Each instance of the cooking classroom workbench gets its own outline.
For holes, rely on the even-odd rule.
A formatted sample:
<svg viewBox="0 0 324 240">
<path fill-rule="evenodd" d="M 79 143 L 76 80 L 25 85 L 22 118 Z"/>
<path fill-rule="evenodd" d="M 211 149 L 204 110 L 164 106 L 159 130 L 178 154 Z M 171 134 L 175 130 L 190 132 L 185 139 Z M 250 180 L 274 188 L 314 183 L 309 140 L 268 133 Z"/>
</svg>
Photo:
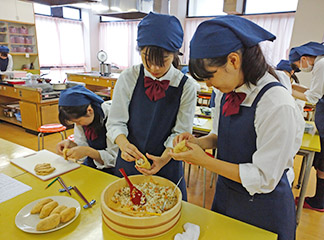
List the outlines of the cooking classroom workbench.
<svg viewBox="0 0 324 240">
<path fill-rule="evenodd" d="M 299 179 L 301 188 L 299 196 L 299 201 L 296 212 L 296 218 L 297 224 L 299 223 L 302 209 L 303 207 L 306 191 L 313 162 L 314 158 L 315 152 L 320 152 L 321 150 L 320 143 L 320 139 L 319 135 L 315 134 L 304 133 L 302 143 L 299 152 L 304 155 L 303 164 L 301 174 L 303 175 Z M 212 119 L 208 119 L 208 121 L 204 125 L 200 126 L 194 126 L 192 131 L 201 134 L 207 134 L 211 131 L 212 127 Z M 311 124 L 315 127 L 314 122 L 306 121 L 306 123 Z"/>
<path fill-rule="evenodd" d="M 119 240 L 128 239 L 110 230 L 102 221 L 100 206 L 100 199 L 101 193 L 107 185 L 119 178 L 85 166 L 62 175 L 62 177 L 67 185 L 78 186 L 79 189 L 88 200 L 94 199 L 97 201 L 91 209 L 81 209 L 81 212 L 74 222 L 59 230 L 50 233 L 38 234 L 25 233 L 16 227 L 15 222 L 16 214 L 25 206 L 31 202 L 38 199 L 51 196 L 70 196 L 66 193 L 59 193 L 58 189 L 62 188 L 58 181 L 45 190 L 45 186 L 51 182 L 51 180 L 43 181 L 11 164 L 9 159 L 28 155 L 34 151 L 12 143 L 0 138 L 0 159 L 1 161 L 0 172 L 8 175 L 19 181 L 32 187 L 32 190 L 26 192 L 0 204 L 0 220 L 1 224 L 0 239 L 97 239 L 108 239 Z M 235 240 L 239 239 L 242 240 L 273 240 L 277 239 L 277 235 L 270 232 L 230 218 L 186 202 L 182 202 L 182 214 L 180 219 L 176 226 L 167 233 L 154 239 L 159 240 L 174 239 L 175 234 L 184 232 L 183 225 L 188 222 L 196 224 L 200 226 L 200 240 L 215 240 L 220 239 Z M 76 193 L 72 190 L 72 198 L 76 199 L 82 207 L 84 203 Z"/>
<path fill-rule="evenodd" d="M 119 74 L 115 73 L 113 73 L 108 76 L 102 76 L 97 72 L 82 72 L 78 73 L 67 73 L 67 79 L 70 81 L 81 82 L 86 84 L 86 88 L 98 94 L 99 95 L 108 97 L 112 100 L 113 91 L 117 80 L 119 76 Z M 110 92 L 109 94 L 108 92 L 108 88 Z M 102 91 L 102 90 L 106 90 L 107 91 Z"/>
<path fill-rule="evenodd" d="M 42 125 L 52 123 L 59 123 L 58 116 L 58 98 L 52 99 L 42 100 L 42 96 L 40 91 L 36 88 L 28 87 L 24 85 L 8 85 L 2 84 L 0 87 L 0 120 L 2 120 L 22 127 L 29 130 L 36 131 Z M 21 115 L 21 120 L 23 121 L 19 121 L 14 117 L 5 117 L 3 111 L 6 104 L 13 104 L 19 102 L 19 106 Z"/>
</svg>

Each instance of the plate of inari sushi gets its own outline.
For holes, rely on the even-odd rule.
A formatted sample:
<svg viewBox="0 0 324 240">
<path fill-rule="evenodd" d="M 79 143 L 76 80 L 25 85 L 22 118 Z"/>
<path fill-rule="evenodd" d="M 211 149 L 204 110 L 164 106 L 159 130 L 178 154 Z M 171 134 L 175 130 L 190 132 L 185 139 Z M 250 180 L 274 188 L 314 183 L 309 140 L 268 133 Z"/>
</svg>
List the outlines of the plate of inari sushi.
<svg viewBox="0 0 324 240">
<path fill-rule="evenodd" d="M 16 226 L 20 229 L 25 232 L 32 233 L 45 233 L 55 231 L 63 228 L 73 222 L 78 216 L 81 210 L 80 205 L 78 201 L 70 197 L 62 196 L 52 196 L 36 200 L 28 204 L 19 211 L 16 216 L 15 221 Z"/>
</svg>

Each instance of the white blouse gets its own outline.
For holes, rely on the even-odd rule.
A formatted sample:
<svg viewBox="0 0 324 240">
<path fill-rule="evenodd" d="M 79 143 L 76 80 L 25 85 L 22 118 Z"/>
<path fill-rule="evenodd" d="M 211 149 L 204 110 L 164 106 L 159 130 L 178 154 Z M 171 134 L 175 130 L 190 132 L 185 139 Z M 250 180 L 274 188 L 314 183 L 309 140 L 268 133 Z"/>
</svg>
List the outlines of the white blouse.
<svg viewBox="0 0 324 240">
<path fill-rule="evenodd" d="M 98 169 L 100 169 L 114 167 L 115 165 L 116 160 L 119 148 L 118 149 L 118 145 L 114 144 L 107 138 L 106 137 L 106 142 L 107 146 L 105 150 L 98 150 L 100 156 L 104 163 L 103 165 L 95 161 L 94 162 L 94 163 Z M 79 146 L 89 146 L 82 126 L 74 124 L 74 142 Z M 108 116 L 110 107 L 110 103 L 106 102 L 103 102 L 101 106 L 105 116 L 105 118 Z"/>
<path fill-rule="evenodd" d="M 268 193 L 274 190 L 282 176 L 285 169 L 293 167 L 293 159 L 301 145 L 304 129 L 304 120 L 293 98 L 285 88 L 275 86 L 268 90 L 262 97 L 258 103 L 256 108 L 254 124 L 257 138 L 256 143 L 257 149 L 252 156 L 252 163 L 243 163 L 239 164 L 239 173 L 243 185 L 250 195 L 257 193 Z M 251 106 L 259 91 L 268 83 L 278 81 L 271 75 L 267 73 L 254 85 L 250 84 L 250 88 L 245 84 L 235 90 L 237 92 L 245 92 L 247 95 L 241 106 Z M 223 93 L 216 89 L 213 128 L 212 133 L 217 135 L 218 131 L 218 126 L 220 107 L 220 103 Z"/>
<path fill-rule="evenodd" d="M 309 103 L 315 104 L 319 101 L 318 100 L 322 98 L 324 94 L 324 56 L 317 56 L 315 59 L 314 66 L 312 72 L 312 77 L 309 90 L 305 91 L 306 98 Z"/>
<path fill-rule="evenodd" d="M 129 119 L 129 106 L 132 96 L 139 74 L 141 65 L 139 64 L 125 70 L 120 74 L 115 86 L 111 109 L 107 125 L 107 135 L 111 142 L 115 142 L 116 137 L 123 133 L 127 138 L 128 134 L 127 123 Z M 165 147 L 173 148 L 172 142 L 174 137 L 179 134 L 185 132 L 192 132 L 193 122 L 196 103 L 196 90 L 194 80 L 189 76 L 188 79 L 184 85 L 179 109 L 175 125 L 172 130 L 171 134 L 167 139 L 164 144 Z M 170 69 L 164 76 L 159 79 L 157 79 L 153 76 L 144 68 L 144 75 L 160 81 L 165 80 L 170 80 L 170 86 L 178 87 L 183 76 L 183 73 L 171 65 Z M 145 123 L 143 123 L 143 128 L 145 127 Z"/>
</svg>

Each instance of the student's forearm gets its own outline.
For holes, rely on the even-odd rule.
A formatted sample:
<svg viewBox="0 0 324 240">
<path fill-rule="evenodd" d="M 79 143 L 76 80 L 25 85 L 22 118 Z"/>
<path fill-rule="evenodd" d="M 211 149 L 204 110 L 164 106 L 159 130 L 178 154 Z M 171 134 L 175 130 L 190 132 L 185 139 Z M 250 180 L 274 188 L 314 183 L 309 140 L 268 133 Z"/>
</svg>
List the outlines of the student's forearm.
<svg viewBox="0 0 324 240">
<path fill-rule="evenodd" d="M 220 175 L 236 182 L 241 183 L 241 181 L 239 173 L 239 165 L 237 164 L 227 162 L 217 159 L 215 159 L 211 161 L 207 161 L 204 165 L 205 168 Z"/>
<path fill-rule="evenodd" d="M 302 92 L 298 91 L 294 89 L 292 89 L 292 93 L 293 97 L 294 97 L 301 100 L 306 101 L 307 101 L 306 95 Z"/>
<path fill-rule="evenodd" d="M 90 147 L 85 147 L 87 148 L 86 152 L 87 150 L 87 156 L 91 158 L 97 162 L 103 165 L 104 163 L 102 159 L 101 158 L 100 154 L 97 150 Z"/>
<path fill-rule="evenodd" d="M 292 89 L 297 91 L 303 93 L 307 90 L 309 90 L 307 88 L 299 85 L 293 84 L 292 87 Z"/>
<path fill-rule="evenodd" d="M 119 147 L 123 152 L 123 147 L 130 142 L 128 140 L 127 138 L 124 134 L 120 134 L 120 136 L 119 134 L 115 140 L 115 142 Z"/>
<path fill-rule="evenodd" d="M 201 148 L 205 150 L 206 149 L 215 149 L 217 146 L 217 135 L 213 134 L 209 134 L 209 135 L 198 138 L 198 144 Z"/>
</svg>

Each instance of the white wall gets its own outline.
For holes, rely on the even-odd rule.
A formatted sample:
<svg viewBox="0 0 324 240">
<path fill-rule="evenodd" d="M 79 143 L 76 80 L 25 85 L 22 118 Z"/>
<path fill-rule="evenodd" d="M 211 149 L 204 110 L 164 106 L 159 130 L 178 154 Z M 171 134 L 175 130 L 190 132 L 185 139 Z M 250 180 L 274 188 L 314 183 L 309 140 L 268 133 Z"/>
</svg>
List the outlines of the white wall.
<svg viewBox="0 0 324 240">
<path fill-rule="evenodd" d="M 290 48 L 301 45 L 310 41 L 321 42 L 323 41 L 324 31 L 324 0 L 299 0 L 297 9 L 295 19 L 291 41 Z M 311 78 L 311 73 L 298 73 L 297 75 L 303 85 L 305 85 L 309 87 Z"/>
<path fill-rule="evenodd" d="M 33 4 L 29 2 L 20 1 L 16 0 L 0 0 L 0 19 L 5 20 L 13 21 L 17 21 L 26 23 L 30 23 L 34 24 L 35 23 L 34 16 Z"/>
</svg>

